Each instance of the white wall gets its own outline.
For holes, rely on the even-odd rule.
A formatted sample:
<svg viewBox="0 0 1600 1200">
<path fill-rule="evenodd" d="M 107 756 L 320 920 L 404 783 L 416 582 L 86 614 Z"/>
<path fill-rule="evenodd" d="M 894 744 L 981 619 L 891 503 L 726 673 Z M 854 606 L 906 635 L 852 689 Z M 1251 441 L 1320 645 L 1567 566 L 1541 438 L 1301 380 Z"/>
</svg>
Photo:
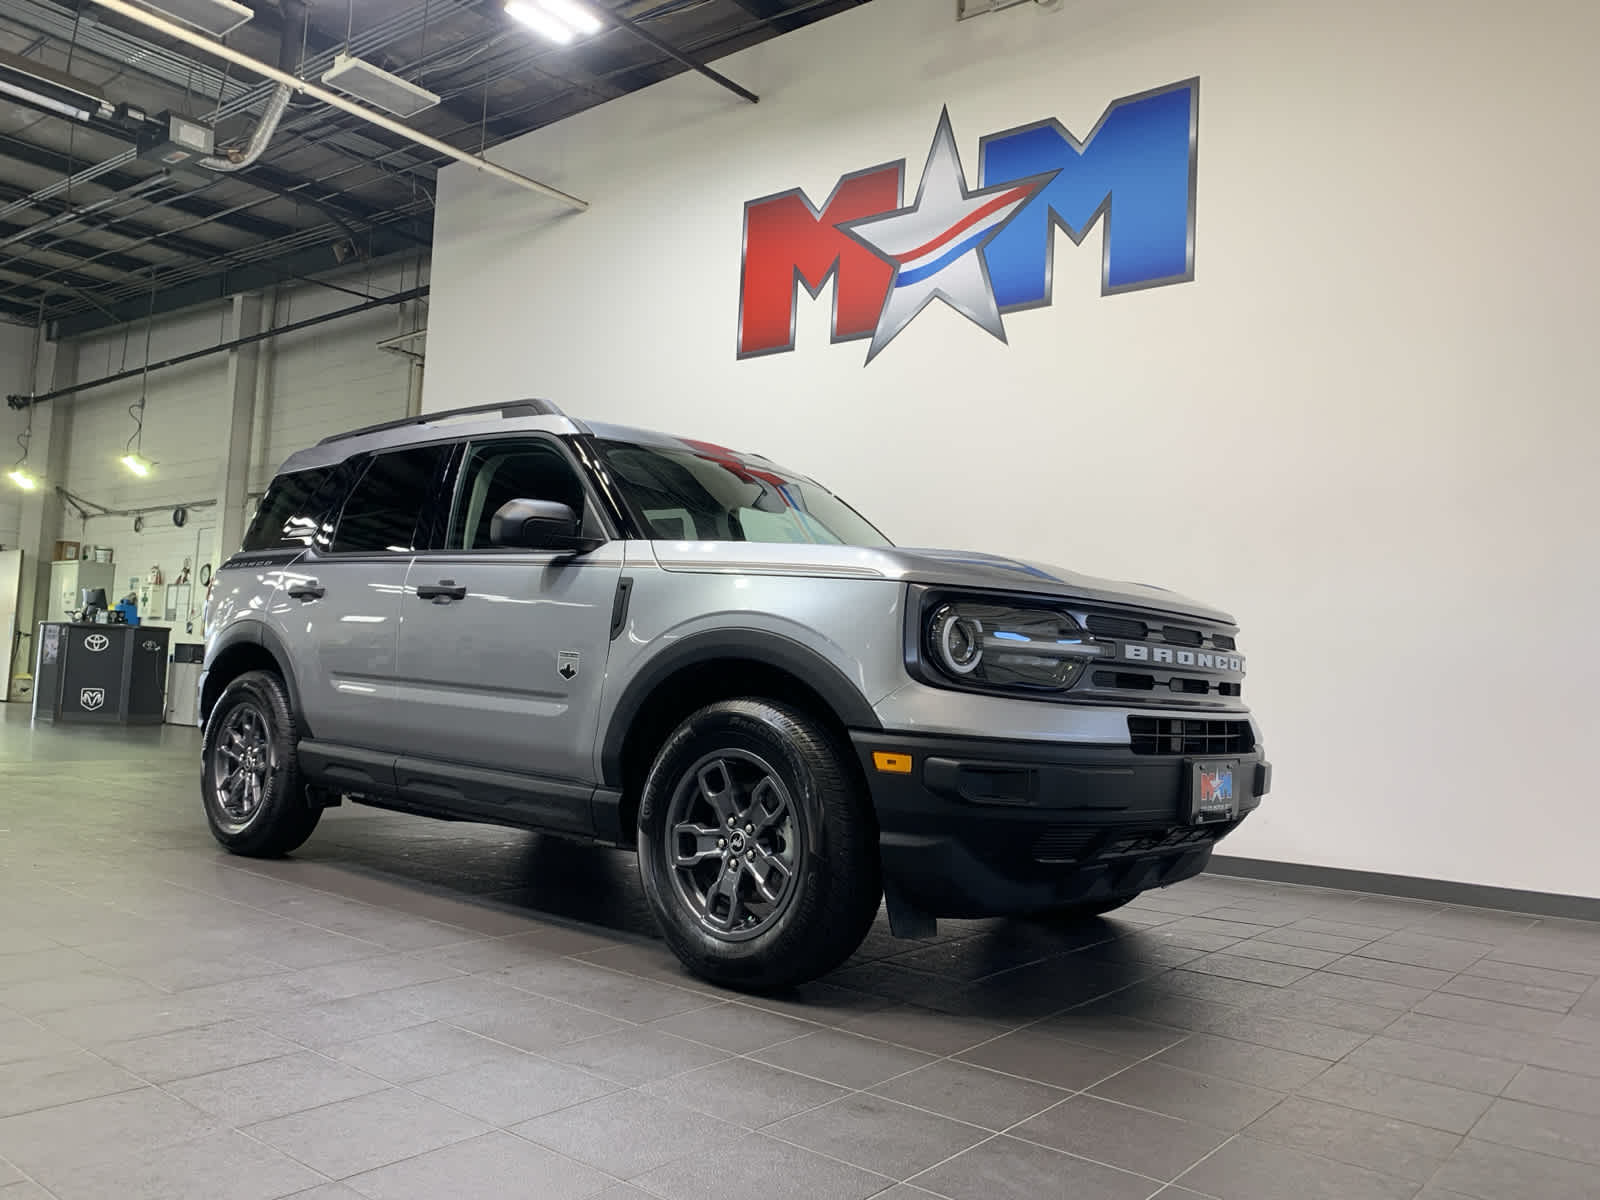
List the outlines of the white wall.
<svg viewBox="0 0 1600 1200">
<path fill-rule="evenodd" d="M 33 328 L 0 320 L 0 547 L 15 548 L 19 541 L 20 513 L 19 492 L 5 478 L 23 452 L 16 439 L 25 426 L 24 416 L 4 403 L 4 396 L 29 391 L 28 377 Z"/>
<path fill-rule="evenodd" d="M 156 565 L 170 584 L 188 559 L 196 576 L 202 563 L 214 564 L 238 547 L 216 545 L 222 510 L 214 504 L 192 508 L 182 529 L 172 524 L 171 506 L 221 499 L 232 399 L 225 353 L 51 402 L 68 408 L 69 463 L 65 479 L 51 481 L 98 505 L 115 510 L 163 506 L 143 515 L 142 531 L 129 516 L 96 517 L 85 522 L 69 510 L 58 536 L 112 549 L 119 595 Z M 408 360 L 375 346 L 416 319 L 409 305 L 404 316 L 393 306 L 265 341 L 248 470 L 249 511 L 284 458 L 328 434 L 405 415 L 408 392 Z M 417 285 L 416 264 L 353 272 L 335 281 L 345 290 L 314 286 L 283 287 L 263 299 L 263 318 L 277 328 Z M 149 337 L 152 363 L 233 338 L 230 305 L 219 302 L 155 321 Z M 78 339 L 76 377 L 80 383 L 141 366 L 145 361 L 146 326 L 143 322 Z M 137 401 L 147 387 L 142 448 L 155 467 L 148 478 L 133 477 L 119 462 L 135 427 L 127 409 Z M 201 597 L 197 589 L 192 598 L 197 620 Z"/>
<path fill-rule="evenodd" d="M 573 216 L 457 167 L 441 175 L 426 408 L 544 393 L 575 412 L 662 426 L 767 453 L 827 479 L 904 543 L 964 544 L 1172 586 L 1223 602 L 1241 618 L 1251 671 L 1247 689 L 1277 766 L 1277 793 L 1226 846 L 1234 854 L 1600 897 L 1600 809 L 1590 796 L 1600 667 L 1595 530 L 1600 243 L 1587 234 L 1600 201 L 1592 142 L 1600 101 L 1572 81 L 1588 76 L 1600 11 L 1555 0 L 1302 3 L 1068 0 L 1057 14 L 1025 6 L 957 25 L 947 2 L 880 0 L 717 64 L 763 97 L 749 107 L 690 74 L 585 113 L 501 148 L 499 159 L 593 201 Z M 981 135 L 1053 116 L 1084 136 L 1111 99 L 1200 76 L 1197 274 L 1193 283 L 1100 298 L 1100 229 L 1079 249 L 1056 237 L 1053 307 L 1007 316 L 1008 346 L 937 304 L 864 369 L 865 343 L 827 344 L 830 289 L 799 310 L 797 351 L 739 363 L 734 356 L 744 201 L 800 185 L 819 203 L 842 174 L 905 156 L 911 197 L 942 105 L 948 104 L 970 182 Z"/>
</svg>

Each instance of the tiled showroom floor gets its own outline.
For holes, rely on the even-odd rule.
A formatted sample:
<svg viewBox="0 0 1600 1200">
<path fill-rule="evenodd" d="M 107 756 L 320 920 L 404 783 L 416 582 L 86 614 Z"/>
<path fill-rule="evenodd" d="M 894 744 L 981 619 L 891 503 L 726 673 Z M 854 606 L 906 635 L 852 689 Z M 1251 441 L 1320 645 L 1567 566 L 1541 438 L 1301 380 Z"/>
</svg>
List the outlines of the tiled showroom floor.
<svg viewBox="0 0 1600 1200">
<path fill-rule="evenodd" d="M 799 995 L 749 1000 L 688 979 L 652 935 L 629 856 L 496 829 L 426 822 L 360 808 L 335 810 L 296 859 L 268 864 L 225 857 L 210 842 L 196 801 L 197 737 L 193 730 L 30 731 L 23 706 L 10 705 L 0 726 L 0 1199 L 342 1197 L 843 1200 L 1037 1200 L 1470 1198 L 1545 1200 L 1600 1197 L 1600 926 L 1207 876 L 1075 929 L 1036 922 L 944 923 L 937 941 L 908 944 L 876 930 L 854 963 Z"/>
</svg>

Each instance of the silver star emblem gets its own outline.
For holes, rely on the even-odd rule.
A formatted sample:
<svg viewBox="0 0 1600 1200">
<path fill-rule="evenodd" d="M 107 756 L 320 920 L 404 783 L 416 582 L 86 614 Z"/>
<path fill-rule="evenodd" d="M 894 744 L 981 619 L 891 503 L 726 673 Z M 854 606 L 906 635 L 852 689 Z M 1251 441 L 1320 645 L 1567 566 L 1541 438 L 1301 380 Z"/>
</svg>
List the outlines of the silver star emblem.
<svg viewBox="0 0 1600 1200">
<path fill-rule="evenodd" d="M 936 297 L 1005 343 L 1007 336 L 981 249 L 1013 219 L 1051 177 L 1050 173 L 969 192 L 946 108 L 941 114 L 914 203 L 895 211 L 840 224 L 839 228 L 895 268 L 896 273 L 881 310 L 866 359 L 868 363 Z"/>
</svg>

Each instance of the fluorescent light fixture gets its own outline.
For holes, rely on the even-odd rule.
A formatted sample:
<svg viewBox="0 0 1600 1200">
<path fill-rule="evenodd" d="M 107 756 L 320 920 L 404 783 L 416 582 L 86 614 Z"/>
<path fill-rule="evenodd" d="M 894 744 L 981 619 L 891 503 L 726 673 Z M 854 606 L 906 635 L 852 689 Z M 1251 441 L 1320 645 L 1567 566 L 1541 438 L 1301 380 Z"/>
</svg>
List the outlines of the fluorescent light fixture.
<svg viewBox="0 0 1600 1200">
<path fill-rule="evenodd" d="M 26 105 L 81 121 L 88 121 L 92 115 L 111 111 L 103 97 L 92 85 L 83 80 L 8 51 L 0 50 L 0 95 L 8 96 Z"/>
<path fill-rule="evenodd" d="M 598 33 L 603 27 L 602 21 L 592 12 L 576 0 L 535 0 L 538 6 L 546 10 L 578 34 L 586 36 Z"/>
<path fill-rule="evenodd" d="M 513 0 L 504 7 L 507 14 L 548 40 L 560 45 L 571 44 L 577 32 L 547 10 L 519 0 Z"/>
<path fill-rule="evenodd" d="M 323 83 L 400 117 L 410 117 L 438 105 L 441 97 L 356 57 L 338 54 L 332 67 L 320 77 Z"/>
<path fill-rule="evenodd" d="M 8 478 L 19 488 L 31 491 L 36 489 L 39 480 L 20 466 L 9 472 Z"/>
<path fill-rule="evenodd" d="M 138 476 L 145 477 L 149 475 L 151 468 L 150 462 L 144 459 L 138 454 L 130 452 L 122 457 L 120 461 L 129 471 Z"/>
<path fill-rule="evenodd" d="M 255 14 L 252 9 L 232 0 L 139 0 L 141 6 L 220 39 L 252 19 Z"/>
</svg>

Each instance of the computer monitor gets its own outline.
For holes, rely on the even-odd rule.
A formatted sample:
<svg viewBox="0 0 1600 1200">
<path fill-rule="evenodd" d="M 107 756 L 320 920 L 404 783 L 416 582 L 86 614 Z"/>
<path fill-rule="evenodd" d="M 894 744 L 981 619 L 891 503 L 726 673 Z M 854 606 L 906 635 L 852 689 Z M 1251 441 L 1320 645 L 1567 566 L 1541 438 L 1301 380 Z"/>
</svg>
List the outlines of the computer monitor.
<svg viewBox="0 0 1600 1200">
<path fill-rule="evenodd" d="M 81 590 L 83 610 L 87 614 L 106 611 L 107 603 L 106 591 L 102 588 L 85 588 Z"/>
</svg>

